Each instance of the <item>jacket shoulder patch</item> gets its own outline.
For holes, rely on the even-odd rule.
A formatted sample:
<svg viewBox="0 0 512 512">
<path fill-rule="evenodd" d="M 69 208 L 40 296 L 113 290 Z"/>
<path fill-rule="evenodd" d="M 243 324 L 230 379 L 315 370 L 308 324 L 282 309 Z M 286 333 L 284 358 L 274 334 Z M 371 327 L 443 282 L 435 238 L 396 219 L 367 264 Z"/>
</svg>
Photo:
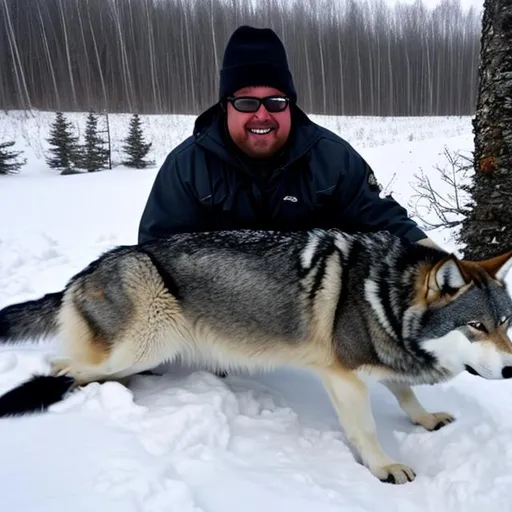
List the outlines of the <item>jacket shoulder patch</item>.
<svg viewBox="0 0 512 512">
<path fill-rule="evenodd" d="M 373 171 L 372 171 L 368 173 L 367 181 L 370 188 L 374 188 L 380 190 L 382 190 L 382 187 L 378 181 Z"/>
</svg>

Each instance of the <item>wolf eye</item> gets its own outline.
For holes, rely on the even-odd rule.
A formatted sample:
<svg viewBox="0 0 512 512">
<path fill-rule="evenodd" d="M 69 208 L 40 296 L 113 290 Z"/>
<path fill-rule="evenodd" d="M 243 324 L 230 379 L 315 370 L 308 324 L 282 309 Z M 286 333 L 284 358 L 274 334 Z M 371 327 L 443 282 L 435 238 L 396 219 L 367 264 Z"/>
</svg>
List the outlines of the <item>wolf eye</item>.
<svg viewBox="0 0 512 512">
<path fill-rule="evenodd" d="M 504 325 L 504 324 L 509 322 L 510 318 L 511 317 L 503 316 L 500 320 L 500 325 Z"/>
<path fill-rule="evenodd" d="M 480 322 L 474 321 L 470 322 L 468 322 L 468 325 L 473 328 L 479 331 L 486 332 L 486 333 L 488 332 L 484 324 Z"/>
</svg>

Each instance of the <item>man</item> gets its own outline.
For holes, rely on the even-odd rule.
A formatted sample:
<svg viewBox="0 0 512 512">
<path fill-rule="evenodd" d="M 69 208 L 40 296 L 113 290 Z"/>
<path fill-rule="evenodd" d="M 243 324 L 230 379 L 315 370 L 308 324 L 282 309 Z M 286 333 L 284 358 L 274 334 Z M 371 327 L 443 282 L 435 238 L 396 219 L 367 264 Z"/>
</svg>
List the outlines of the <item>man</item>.
<svg viewBox="0 0 512 512">
<path fill-rule="evenodd" d="M 220 77 L 219 102 L 198 117 L 192 135 L 170 153 L 157 175 L 140 222 L 139 243 L 180 232 L 246 228 L 284 230 L 337 227 L 349 232 L 387 230 L 411 241 L 433 244 L 408 216 L 406 210 L 390 197 L 382 198 L 373 172 L 359 154 L 342 138 L 312 122 L 297 105 L 297 96 L 283 43 L 272 30 L 241 26 L 232 35 L 226 47 Z"/>
</svg>

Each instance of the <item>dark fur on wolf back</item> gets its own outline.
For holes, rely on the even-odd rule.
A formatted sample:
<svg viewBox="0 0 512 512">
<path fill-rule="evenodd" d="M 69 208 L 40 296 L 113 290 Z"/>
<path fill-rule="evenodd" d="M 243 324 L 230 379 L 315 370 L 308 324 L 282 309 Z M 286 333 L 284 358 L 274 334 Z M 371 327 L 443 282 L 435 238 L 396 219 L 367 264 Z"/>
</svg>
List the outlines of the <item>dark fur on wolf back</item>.
<svg viewBox="0 0 512 512">
<path fill-rule="evenodd" d="M 30 379 L 0 397 L 0 417 L 15 416 L 19 416 L 24 414 L 44 411 L 53 404 L 61 401 L 74 385 L 75 381 L 72 377 L 64 376 L 42 376 L 36 375 Z"/>
</svg>

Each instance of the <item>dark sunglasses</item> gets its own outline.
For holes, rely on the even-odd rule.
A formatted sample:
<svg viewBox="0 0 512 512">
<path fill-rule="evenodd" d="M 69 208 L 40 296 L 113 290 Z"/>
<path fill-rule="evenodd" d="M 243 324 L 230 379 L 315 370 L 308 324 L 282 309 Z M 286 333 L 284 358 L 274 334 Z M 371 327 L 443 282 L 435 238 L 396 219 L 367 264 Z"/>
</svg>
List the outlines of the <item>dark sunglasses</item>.
<svg viewBox="0 0 512 512">
<path fill-rule="evenodd" d="M 285 111 L 289 103 L 289 98 L 282 96 L 270 96 L 262 98 L 249 96 L 240 96 L 238 97 L 228 97 L 226 101 L 230 102 L 237 111 L 245 113 L 252 113 L 257 111 L 260 107 L 263 104 L 268 112 L 272 112 L 272 113 Z"/>
</svg>

